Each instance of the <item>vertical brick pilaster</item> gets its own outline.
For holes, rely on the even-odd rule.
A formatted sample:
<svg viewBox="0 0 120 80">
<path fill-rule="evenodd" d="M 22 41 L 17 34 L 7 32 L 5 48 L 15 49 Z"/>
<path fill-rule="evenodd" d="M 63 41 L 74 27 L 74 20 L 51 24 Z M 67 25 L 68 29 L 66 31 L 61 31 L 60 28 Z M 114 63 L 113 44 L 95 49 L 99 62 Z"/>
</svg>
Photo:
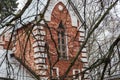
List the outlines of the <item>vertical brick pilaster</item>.
<svg viewBox="0 0 120 80">
<path fill-rule="evenodd" d="M 34 53 L 34 59 L 35 67 L 37 72 L 40 76 L 40 78 L 44 77 L 44 79 L 47 75 L 47 71 L 48 65 L 46 64 L 46 60 L 47 56 L 45 48 L 45 37 L 46 33 L 43 26 L 38 26 L 36 25 L 33 30 L 34 37 L 33 35 L 34 39 L 33 47 Z"/>
</svg>

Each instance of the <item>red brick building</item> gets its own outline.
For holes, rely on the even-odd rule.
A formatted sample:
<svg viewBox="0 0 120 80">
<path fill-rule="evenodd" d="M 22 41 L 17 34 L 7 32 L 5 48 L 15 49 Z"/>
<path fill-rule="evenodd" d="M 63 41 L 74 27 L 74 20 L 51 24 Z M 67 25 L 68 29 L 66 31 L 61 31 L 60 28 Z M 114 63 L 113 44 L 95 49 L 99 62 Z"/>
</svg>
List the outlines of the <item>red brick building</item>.
<svg viewBox="0 0 120 80">
<path fill-rule="evenodd" d="M 61 78 L 64 74 L 68 68 L 71 62 L 75 57 L 81 45 L 84 40 L 84 30 L 81 28 L 79 27 L 83 24 L 82 23 L 79 19 L 75 11 L 70 3 L 67 4 L 67 1 L 59 0 L 51 0 L 49 6 L 48 5 L 48 10 L 45 14 L 44 18 L 46 21 L 46 23 L 43 21 L 36 25 L 33 25 L 34 22 L 28 23 L 27 25 L 20 28 L 16 30 L 15 34 L 14 32 L 13 47 L 14 45 L 13 49 L 12 49 L 16 58 L 32 70 L 35 74 L 39 76 L 41 80 L 46 80 L 51 78 L 55 80 L 56 79 L 57 80 Z M 79 56 L 79 57 L 67 76 L 66 79 L 67 80 L 81 80 L 82 74 L 78 74 L 81 72 L 88 66 L 87 59 L 86 48 L 84 48 Z M 87 79 L 87 73 L 84 74 L 84 79 L 88 80 Z"/>
</svg>

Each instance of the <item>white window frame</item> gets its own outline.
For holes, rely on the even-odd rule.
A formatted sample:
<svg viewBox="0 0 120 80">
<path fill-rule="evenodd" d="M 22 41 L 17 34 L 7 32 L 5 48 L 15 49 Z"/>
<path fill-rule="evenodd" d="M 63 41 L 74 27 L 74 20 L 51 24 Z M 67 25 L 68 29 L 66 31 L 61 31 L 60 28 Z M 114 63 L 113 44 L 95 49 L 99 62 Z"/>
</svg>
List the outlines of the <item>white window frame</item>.
<svg viewBox="0 0 120 80">
<path fill-rule="evenodd" d="M 75 71 L 79 71 L 77 72 L 80 73 L 80 69 L 73 69 L 73 75 L 76 75 L 75 74 Z M 81 77 L 80 74 L 78 79 L 74 79 L 76 77 L 74 76 L 73 77 L 73 80 L 81 80 Z"/>
<path fill-rule="evenodd" d="M 55 77 L 59 77 L 59 68 L 58 67 L 54 67 L 52 68 L 57 70 L 56 71 L 57 76 Z M 53 74 L 53 69 L 52 71 L 52 76 Z"/>
</svg>

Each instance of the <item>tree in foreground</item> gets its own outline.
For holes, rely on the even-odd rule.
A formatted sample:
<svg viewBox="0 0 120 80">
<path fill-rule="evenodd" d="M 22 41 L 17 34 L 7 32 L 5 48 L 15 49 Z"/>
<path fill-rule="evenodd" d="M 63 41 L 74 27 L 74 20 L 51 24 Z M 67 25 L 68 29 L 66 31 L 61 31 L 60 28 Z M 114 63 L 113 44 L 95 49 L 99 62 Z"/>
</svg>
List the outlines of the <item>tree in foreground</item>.
<svg viewBox="0 0 120 80">
<path fill-rule="evenodd" d="M 15 10 L 17 9 L 17 5 L 18 5 L 16 2 L 16 0 L 10 0 L 12 1 L 8 0 L 0 0 L 0 23 L 2 21 L 7 17 L 11 15 L 14 15 Z"/>
<path fill-rule="evenodd" d="M 89 67 L 88 67 L 84 70 L 77 73 L 76 76 L 81 73 L 82 75 L 81 79 L 84 79 L 84 73 L 88 71 L 89 71 L 90 75 L 88 76 L 90 79 L 97 80 L 103 80 L 104 78 L 108 79 L 109 78 L 116 73 L 116 70 L 120 70 L 119 68 L 120 52 L 119 53 L 120 34 L 118 31 L 120 30 L 119 25 L 119 21 L 120 21 L 116 12 L 116 6 L 119 2 L 119 0 L 109 0 L 111 1 L 99 0 L 94 1 L 92 0 L 76 1 L 74 4 L 73 1 L 69 0 L 67 5 L 65 6 L 67 7 L 71 6 L 77 15 L 79 21 L 81 21 L 81 26 L 77 27 L 80 29 L 83 28 L 85 32 L 85 35 L 83 43 L 77 48 L 77 51 L 73 58 L 70 60 L 70 64 L 69 65 L 65 71 L 62 76 L 58 76 L 60 80 L 64 80 L 66 78 L 75 76 L 76 75 L 68 75 L 72 68 L 75 64 L 79 58 L 79 57 L 82 53 L 82 51 L 86 46 L 88 55 L 89 63 Z M 54 53 L 54 51 L 50 52 L 51 47 L 52 46 L 46 43 L 50 41 L 46 41 L 45 48 L 45 49 L 47 53 L 48 61 L 50 65 L 49 72 L 49 78 L 52 79 L 52 70 L 54 70 L 54 66 L 58 63 L 60 58 L 58 57 L 61 57 L 60 52 L 62 52 L 62 57 L 63 59 L 63 54 L 66 59 L 66 55 L 64 55 L 64 47 L 61 47 L 61 44 L 64 39 L 62 40 L 61 37 L 64 37 L 64 31 L 65 31 L 64 27 L 62 27 L 58 30 L 55 29 L 57 28 L 51 28 L 49 23 L 47 22 L 45 18 L 45 14 L 46 12 L 52 10 L 48 8 L 50 3 L 50 0 L 45 3 L 41 1 L 37 0 L 39 1 L 28 0 L 22 10 L 17 13 L 17 14 L 12 16 L 11 19 L 6 22 L 0 24 L 1 25 L 1 29 L 4 29 L 2 35 L 8 31 L 11 31 L 11 36 L 9 40 L 7 49 L 9 49 L 11 45 L 13 45 L 14 42 L 13 37 L 16 30 L 17 29 L 21 27 L 20 25 L 24 26 L 22 34 L 18 35 L 17 40 L 21 45 L 18 47 L 22 50 L 19 52 L 23 55 L 19 55 L 24 62 L 22 63 L 26 63 L 26 54 L 30 54 L 31 49 L 27 50 L 28 48 L 28 43 L 30 47 L 31 45 L 32 47 L 31 39 L 31 35 L 36 41 L 36 38 L 32 31 L 34 30 L 34 27 L 44 23 L 50 36 L 50 40 L 51 42 L 54 46 L 57 53 L 58 58 L 57 56 L 55 63 L 51 63 L 52 58 L 50 54 L 50 53 Z M 53 35 L 51 33 L 55 31 L 58 35 L 62 36 L 58 38 L 58 39 L 61 39 L 57 42 Z M 76 32 L 71 34 L 76 35 L 76 37 L 65 35 L 65 36 L 69 37 L 73 37 L 73 41 L 77 39 L 76 38 L 78 34 L 77 30 Z M 6 11 L 5 10 L 6 15 L 1 19 L 3 19 L 7 16 L 9 16 L 9 8 L 6 13 Z M 23 45 L 20 37 L 21 35 L 26 35 L 24 36 L 25 42 L 23 39 Z M 24 27 L 28 26 L 28 22 L 29 23 L 31 27 L 27 29 Z M 60 48 L 56 45 L 56 44 L 60 44 Z M 6 63 L 10 66 L 11 64 Z M 6 5 L 4 7 L 7 9 Z M 7 59 L 7 56 L 4 57 Z M 14 8 L 10 10 L 14 10 Z M 0 7 L 3 9 L 5 8 Z M 62 21 L 61 24 L 59 25 L 62 25 Z M 8 73 L 10 74 L 9 70 Z M 52 19 L 55 20 L 55 18 Z M 55 15 L 54 13 L 53 16 Z"/>
</svg>

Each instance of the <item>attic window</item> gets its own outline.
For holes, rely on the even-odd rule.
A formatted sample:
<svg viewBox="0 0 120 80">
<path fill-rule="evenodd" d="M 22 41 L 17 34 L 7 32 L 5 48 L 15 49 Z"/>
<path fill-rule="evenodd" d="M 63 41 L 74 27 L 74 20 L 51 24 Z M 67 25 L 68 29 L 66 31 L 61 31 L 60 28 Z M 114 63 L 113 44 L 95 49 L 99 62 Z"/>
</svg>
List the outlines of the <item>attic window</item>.
<svg viewBox="0 0 120 80">
<path fill-rule="evenodd" d="M 60 53 L 60 59 L 67 59 L 66 48 L 66 42 L 65 29 L 62 23 L 62 21 L 61 21 L 58 28 L 58 49 Z"/>
</svg>

